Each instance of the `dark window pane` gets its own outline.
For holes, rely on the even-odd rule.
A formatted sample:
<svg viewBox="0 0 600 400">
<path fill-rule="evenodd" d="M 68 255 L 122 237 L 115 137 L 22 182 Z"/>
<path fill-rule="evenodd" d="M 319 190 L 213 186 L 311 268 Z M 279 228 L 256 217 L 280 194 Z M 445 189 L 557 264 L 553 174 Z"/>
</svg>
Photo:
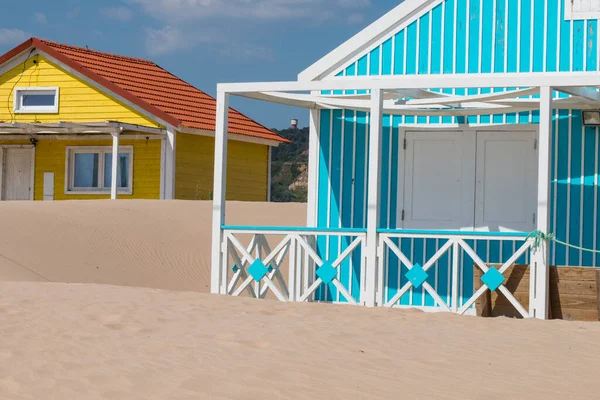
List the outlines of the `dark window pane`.
<svg viewBox="0 0 600 400">
<path fill-rule="evenodd" d="M 117 176 L 117 187 L 122 188 L 128 188 L 129 178 L 129 160 L 130 154 L 124 153 L 119 155 L 118 171 Z M 104 188 L 111 188 L 112 178 L 112 153 L 105 153 L 104 176 Z"/>
<path fill-rule="evenodd" d="M 54 106 L 55 102 L 55 94 L 22 94 L 22 105 L 25 107 L 50 107 Z"/>
<path fill-rule="evenodd" d="M 74 187 L 79 188 L 98 188 L 98 175 L 99 157 L 98 153 L 76 153 L 74 157 Z"/>
</svg>

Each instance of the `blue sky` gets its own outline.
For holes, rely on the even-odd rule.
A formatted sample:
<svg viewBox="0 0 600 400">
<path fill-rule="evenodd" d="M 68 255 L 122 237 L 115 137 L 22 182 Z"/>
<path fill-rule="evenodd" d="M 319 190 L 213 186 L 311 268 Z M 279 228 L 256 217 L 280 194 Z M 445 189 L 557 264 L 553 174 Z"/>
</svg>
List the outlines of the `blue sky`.
<svg viewBox="0 0 600 400">
<path fill-rule="evenodd" d="M 214 96 L 217 82 L 295 80 L 298 73 L 398 4 L 400 0 L 66 0 L 30 0 L 26 2 L 11 1 L 2 6 L 2 19 L 0 23 L 0 54 L 32 36 L 118 54 L 151 59 L 171 72 Z M 287 128 L 291 117 L 298 117 L 302 126 L 308 125 L 308 111 L 234 98 L 231 105 L 271 128 Z"/>
</svg>

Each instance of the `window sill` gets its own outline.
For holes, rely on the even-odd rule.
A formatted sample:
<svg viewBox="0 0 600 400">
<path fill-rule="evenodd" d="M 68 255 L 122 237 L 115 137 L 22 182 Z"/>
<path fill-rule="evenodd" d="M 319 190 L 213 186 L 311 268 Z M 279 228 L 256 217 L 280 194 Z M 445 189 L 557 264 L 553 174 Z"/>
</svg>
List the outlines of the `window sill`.
<svg viewBox="0 0 600 400">
<path fill-rule="evenodd" d="M 58 109 L 29 109 L 25 110 L 13 110 L 14 114 L 59 114 L 59 113 Z"/>
<path fill-rule="evenodd" d="M 65 192 L 66 195 L 105 195 L 110 196 L 112 192 L 108 191 L 87 191 L 85 190 L 77 191 L 70 190 Z M 129 196 L 133 195 L 132 191 L 117 191 L 117 195 L 122 195 Z"/>
</svg>

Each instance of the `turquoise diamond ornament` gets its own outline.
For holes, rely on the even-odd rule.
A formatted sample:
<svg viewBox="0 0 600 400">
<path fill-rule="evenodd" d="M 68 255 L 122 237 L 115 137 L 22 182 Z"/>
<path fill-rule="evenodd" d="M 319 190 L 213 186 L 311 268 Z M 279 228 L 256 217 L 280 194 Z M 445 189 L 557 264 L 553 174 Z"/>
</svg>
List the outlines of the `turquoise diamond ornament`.
<svg viewBox="0 0 600 400">
<path fill-rule="evenodd" d="M 322 266 L 316 271 L 316 275 L 324 282 L 322 283 L 329 284 L 337 275 L 337 269 L 333 267 L 332 263 L 331 263 L 327 261 L 322 264 Z"/>
<path fill-rule="evenodd" d="M 405 275 L 407 279 L 411 282 L 414 288 L 419 288 L 427 280 L 428 276 L 427 272 L 422 268 L 420 264 L 415 264 L 412 269 L 409 270 Z"/>
<path fill-rule="evenodd" d="M 492 267 L 481 277 L 481 281 L 492 291 L 495 291 L 504 283 L 505 279 L 503 275 L 494 267 Z"/>
<path fill-rule="evenodd" d="M 261 281 L 267 274 L 269 271 L 268 269 L 262 261 L 257 259 L 250 266 L 247 270 L 247 271 L 254 279 L 257 282 Z"/>
</svg>

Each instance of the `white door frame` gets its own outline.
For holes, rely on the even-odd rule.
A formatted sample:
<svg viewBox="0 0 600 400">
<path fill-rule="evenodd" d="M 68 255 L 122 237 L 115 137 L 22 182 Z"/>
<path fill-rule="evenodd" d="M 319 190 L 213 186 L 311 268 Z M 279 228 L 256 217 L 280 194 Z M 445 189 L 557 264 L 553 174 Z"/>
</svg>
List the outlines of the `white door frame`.
<svg viewBox="0 0 600 400">
<path fill-rule="evenodd" d="M 0 145 L 0 201 L 4 200 L 4 168 L 5 170 L 4 162 L 4 158 L 5 150 L 10 149 L 31 149 L 32 154 L 31 157 L 31 175 L 30 179 L 31 189 L 29 197 L 29 200 L 34 200 L 35 182 L 35 145 Z"/>
<path fill-rule="evenodd" d="M 429 125 L 398 125 L 398 130 L 399 138 L 402 142 L 406 137 L 406 132 L 412 132 L 419 131 L 424 133 L 440 131 L 449 132 L 468 132 L 473 134 L 476 142 L 477 132 L 534 132 L 536 143 L 539 137 L 539 124 L 517 124 L 495 125 L 439 124 L 431 124 Z M 402 211 L 405 207 L 405 198 L 404 194 L 405 188 L 405 173 L 404 173 L 406 158 L 406 152 L 403 148 L 399 155 L 398 166 L 403 169 L 398 174 L 398 179 L 397 183 L 398 187 L 397 222 L 396 226 L 400 229 L 404 229 L 404 221 L 402 218 Z M 475 201 L 475 192 L 473 192 L 473 201 Z M 475 219 L 473 219 L 473 228 L 475 225 Z M 471 156 L 476 158 L 476 153 Z"/>
</svg>

